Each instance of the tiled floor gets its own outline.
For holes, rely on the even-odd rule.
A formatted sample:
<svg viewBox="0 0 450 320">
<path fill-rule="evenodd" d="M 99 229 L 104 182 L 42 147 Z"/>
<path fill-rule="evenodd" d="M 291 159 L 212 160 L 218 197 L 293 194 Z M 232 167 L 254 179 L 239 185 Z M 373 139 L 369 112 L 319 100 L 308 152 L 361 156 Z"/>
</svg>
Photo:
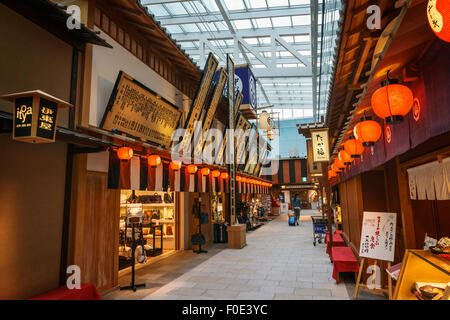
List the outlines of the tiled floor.
<svg viewBox="0 0 450 320">
<path fill-rule="evenodd" d="M 136 292 L 116 290 L 104 296 L 105 299 L 122 299 L 175 300 L 235 299 L 239 300 L 280 299 L 284 300 L 291 299 L 301 300 L 306 299 L 351 299 L 353 292 L 353 278 L 338 284 L 332 278 L 332 266 L 323 244 L 312 245 L 312 223 L 309 215 L 319 213 L 305 210 L 302 212 L 301 225 L 294 227 L 288 226 L 287 217 L 280 217 L 253 232 L 247 234 L 247 246 L 240 250 L 230 250 L 224 245 L 214 245 L 207 254 L 197 255 L 189 251 L 180 252 L 173 256 L 137 271 L 137 281 L 146 282 L 147 287 Z M 121 284 L 128 284 L 129 276 L 120 279 Z M 372 296 L 361 292 L 361 298 L 372 298 Z"/>
</svg>

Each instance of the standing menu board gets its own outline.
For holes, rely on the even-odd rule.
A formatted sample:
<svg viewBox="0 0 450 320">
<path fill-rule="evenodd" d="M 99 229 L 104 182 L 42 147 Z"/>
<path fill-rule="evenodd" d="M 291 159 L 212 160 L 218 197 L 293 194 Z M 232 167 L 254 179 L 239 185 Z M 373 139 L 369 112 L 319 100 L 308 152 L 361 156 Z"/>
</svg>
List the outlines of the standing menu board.
<svg viewBox="0 0 450 320">
<path fill-rule="evenodd" d="M 364 212 L 361 235 L 360 252 L 360 257 L 369 258 L 394 262 L 395 246 L 396 218 L 397 213 L 373 212 Z"/>
<path fill-rule="evenodd" d="M 170 146 L 173 132 L 178 126 L 181 115 L 181 111 L 172 104 L 164 99 L 158 97 L 154 92 L 125 73 L 121 71 L 115 85 L 100 126 L 104 129 L 110 131 L 114 129 L 128 134 L 132 136 L 144 139 L 166 148 Z"/>
</svg>

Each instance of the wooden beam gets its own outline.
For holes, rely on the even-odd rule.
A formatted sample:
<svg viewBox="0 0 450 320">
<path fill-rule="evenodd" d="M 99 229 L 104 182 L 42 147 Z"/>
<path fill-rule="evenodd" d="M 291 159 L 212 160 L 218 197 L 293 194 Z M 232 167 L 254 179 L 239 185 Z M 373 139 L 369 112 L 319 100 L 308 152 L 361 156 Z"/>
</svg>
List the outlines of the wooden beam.
<svg viewBox="0 0 450 320">
<path fill-rule="evenodd" d="M 398 155 L 395 160 L 395 164 L 397 173 L 398 188 L 399 194 L 403 233 L 405 249 L 416 249 L 415 233 L 414 226 L 414 221 L 411 202 L 409 195 L 409 186 L 407 174 L 406 169 L 402 169 L 400 163 Z"/>
</svg>

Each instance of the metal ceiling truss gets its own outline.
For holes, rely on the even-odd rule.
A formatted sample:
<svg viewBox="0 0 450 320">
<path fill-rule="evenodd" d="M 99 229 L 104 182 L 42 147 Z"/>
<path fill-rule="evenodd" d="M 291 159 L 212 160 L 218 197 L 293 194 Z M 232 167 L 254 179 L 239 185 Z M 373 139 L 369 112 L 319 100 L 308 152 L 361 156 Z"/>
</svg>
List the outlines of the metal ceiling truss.
<svg viewBox="0 0 450 320">
<path fill-rule="evenodd" d="M 190 57 L 202 68 L 210 51 L 225 65 L 227 54 L 231 54 L 236 65 L 249 63 L 257 80 L 259 105 L 274 105 L 274 109 L 311 109 L 317 112 L 317 81 L 313 80 L 317 72 L 317 41 L 319 37 L 318 22 L 318 0 L 312 0 L 310 4 L 293 5 L 287 0 L 288 6 L 269 6 L 266 0 L 267 8 L 250 8 L 253 0 L 209 0 L 141 0 L 141 5 L 147 5 L 151 13 L 153 8 L 156 18 Z M 333 51 L 329 50 L 321 55 L 333 55 Z M 178 11 L 171 11 L 177 5 Z M 229 10 L 230 2 L 234 8 Z M 239 8 L 234 5 L 241 4 Z M 158 8 L 163 10 L 156 12 Z"/>
</svg>

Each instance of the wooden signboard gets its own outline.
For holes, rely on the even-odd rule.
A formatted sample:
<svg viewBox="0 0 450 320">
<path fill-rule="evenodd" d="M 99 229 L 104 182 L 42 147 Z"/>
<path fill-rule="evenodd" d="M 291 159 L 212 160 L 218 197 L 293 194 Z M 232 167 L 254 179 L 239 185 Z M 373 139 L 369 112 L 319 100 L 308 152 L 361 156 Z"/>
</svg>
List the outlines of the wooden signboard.
<svg viewBox="0 0 450 320">
<path fill-rule="evenodd" d="M 241 166 L 240 165 L 240 170 L 241 170 L 247 173 L 249 170 L 250 162 L 251 152 L 254 151 L 254 142 L 256 137 L 257 139 L 257 132 L 256 125 L 252 124 L 246 148 L 245 155 L 245 164 Z"/>
<path fill-rule="evenodd" d="M 330 158 L 329 144 L 328 135 L 328 129 L 319 129 L 317 130 L 311 130 L 312 145 L 313 153 L 313 161 L 316 162 L 329 162 Z"/>
<path fill-rule="evenodd" d="M 31 91 L 1 96 L 0 98 L 14 103 L 13 122 L 13 140 L 21 141 L 31 143 L 51 143 L 55 141 L 58 112 L 59 108 L 64 107 L 72 107 L 72 105 L 66 102 L 45 93 L 39 90 Z"/>
<path fill-rule="evenodd" d="M 309 174 L 322 174 L 322 166 L 320 162 L 314 162 L 313 157 L 312 139 L 308 139 L 306 140 L 307 146 L 307 152 L 308 170 Z"/>
<path fill-rule="evenodd" d="M 173 132 L 178 126 L 182 112 L 175 106 L 164 99 L 157 96 L 154 92 L 125 73 L 121 71 L 115 85 L 103 118 L 101 124 L 102 128 L 109 131 L 116 129 L 132 136 L 146 140 L 166 148 L 170 146 Z"/>
<path fill-rule="evenodd" d="M 236 126 L 236 130 L 242 130 L 242 132 L 238 137 L 237 135 L 236 148 L 236 164 L 238 167 L 243 164 L 245 164 L 245 154 L 248 129 L 249 130 L 251 129 L 251 125 L 249 121 L 241 114 L 239 114 L 238 119 Z M 235 131 L 238 132 L 240 131 Z"/>
<path fill-rule="evenodd" d="M 236 123 L 238 120 L 238 116 L 241 104 L 243 100 L 243 95 L 239 90 L 236 95 L 234 107 L 235 116 L 234 116 Z"/>
<path fill-rule="evenodd" d="M 220 71 L 219 75 L 209 108 L 206 115 L 203 125 L 202 130 L 201 139 L 203 139 L 205 133 L 210 129 L 214 119 L 217 109 L 219 103 L 223 95 L 223 90 L 227 82 L 228 76 L 224 68 L 223 67 Z M 200 154 L 203 149 L 204 149 L 205 143 L 209 138 L 209 134 L 205 141 L 195 141 L 194 143 L 195 149 L 194 154 L 196 155 Z"/>
<path fill-rule="evenodd" d="M 187 144 L 191 144 L 191 139 L 193 139 L 195 122 L 199 120 L 201 114 L 214 76 L 218 66 L 218 61 L 211 52 L 206 62 L 202 77 L 200 83 L 193 101 L 188 115 L 186 121 L 184 128 L 186 131 L 184 135 L 182 140 L 179 145 L 179 149 L 180 155 L 186 148 Z"/>
<path fill-rule="evenodd" d="M 225 134 L 223 134 L 223 138 L 221 147 L 218 152 L 217 155 L 216 160 L 215 158 L 215 163 L 220 165 L 223 164 L 224 158 L 224 154 L 226 149 L 227 139 L 227 135 Z"/>
</svg>

